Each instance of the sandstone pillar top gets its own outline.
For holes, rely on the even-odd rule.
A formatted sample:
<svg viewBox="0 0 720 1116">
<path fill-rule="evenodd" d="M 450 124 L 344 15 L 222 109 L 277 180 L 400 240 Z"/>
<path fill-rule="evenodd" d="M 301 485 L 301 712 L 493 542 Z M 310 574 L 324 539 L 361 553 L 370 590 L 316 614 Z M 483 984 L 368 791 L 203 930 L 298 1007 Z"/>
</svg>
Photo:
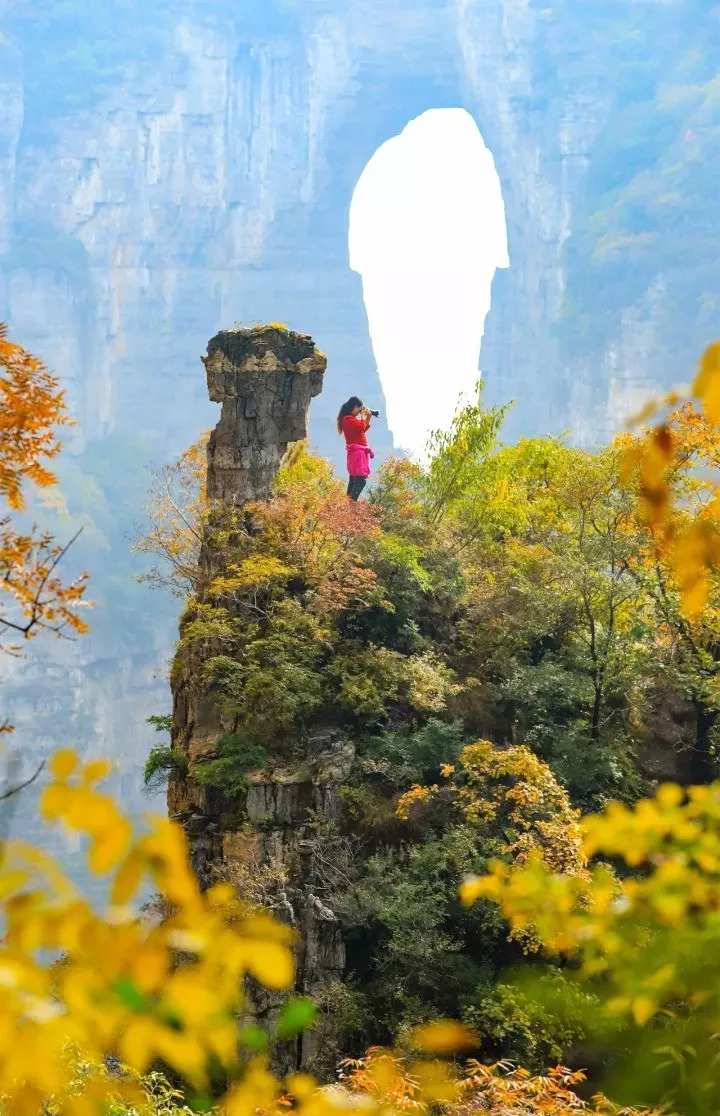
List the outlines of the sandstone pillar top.
<svg viewBox="0 0 720 1116">
<path fill-rule="evenodd" d="M 240 507 L 249 501 L 268 499 L 280 464 L 289 444 L 307 438 L 310 400 L 321 392 L 327 363 L 325 355 L 318 350 L 312 338 L 277 325 L 247 327 L 240 326 L 220 332 L 209 341 L 205 363 L 210 400 L 222 404 L 220 420 L 210 436 L 208 447 L 207 493 L 209 498 Z"/>
</svg>

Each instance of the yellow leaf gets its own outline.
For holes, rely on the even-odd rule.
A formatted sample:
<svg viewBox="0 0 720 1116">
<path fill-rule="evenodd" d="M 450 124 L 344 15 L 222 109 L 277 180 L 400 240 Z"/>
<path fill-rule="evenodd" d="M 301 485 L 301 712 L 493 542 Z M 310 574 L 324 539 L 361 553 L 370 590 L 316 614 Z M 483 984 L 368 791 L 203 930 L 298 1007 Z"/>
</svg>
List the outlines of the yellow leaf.
<svg viewBox="0 0 720 1116">
<path fill-rule="evenodd" d="M 446 1065 L 436 1062 L 422 1062 L 411 1065 L 411 1072 L 418 1084 L 420 1095 L 426 1105 L 447 1105 L 457 1098 L 459 1085 Z"/>
<path fill-rule="evenodd" d="M 111 895 L 112 905 L 123 906 L 135 895 L 142 880 L 145 866 L 144 859 L 139 855 L 135 853 L 129 856 L 119 868 L 112 886 Z"/>
<path fill-rule="evenodd" d="M 208 986 L 200 974 L 188 969 L 175 973 L 165 989 L 165 997 L 167 1002 L 187 1024 L 198 1025 L 205 1025 L 218 1008 L 218 996 L 216 990 Z"/>
<path fill-rule="evenodd" d="M 312 1076 L 302 1073 L 290 1074 L 286 1081 L 287 1091 L 294 1097 L 301 1102 L 306 1100 L 317 1090 L 317 1084 Z"/>
<path fill-rule="evenodd" d="M 83 767 L 83 778 L 87 784 L 93 784 L 102 780 L 108 777 L 112 770 L 112 763 L 107 760 L 96 760 L 90 762 Z"/>
<path fill-rule="evenodd" d="M 684 795 L 683 789 L 676 784 L 667 783 L 661 786 L 656 793 L 656 799 L 660 807 L 668 809 L 679 805 L 683 801 Z"/>
<path fill-rule="evenodd" d="M 49 762 L 49 768 L 52 775 L 57 779 L 65 779 L 74 773 L 78 765 L 78 756 L 72 749 L 63 749 L 54 753 Z"/>
<path fill-rule="evenodd" d="M 62 817 L 65 813 L 71 800 L 72 792 L 61 784 L 52 784 L 43 791 L 40 802 L 40 811 L 47 820 L 54 821 Z"/>
<path fill-rule="evenodd" d="M 703 571 L 681 588 L 681 604 L 683 614 L 689 619 L 694 619 L 702 612 L 707 602 L 709 590 L 709 581 L 706 573 Z"/>
<path fill-rule="evenodd" d="M 222 1108 L 226 1116 L 255 1116 L 258 1112 L 267 1111 L 276 1099 L 278 1092 L 278 1083 L 268 1070 L 263 1059 L 257 1058 L 251 1061 L 241 1082 L 234 1086 L 223 1100 Z"/>
<path fill-rule="evenodd" d="M 197 1084 L 203 1081 L 203 1073 L 205 1065 L 205 1054 L 201 1041 L 188 1034 L 181 1033 L 164 1027 L 157 1027 L 154 1038 L 157 1054 L 180 1073 L 192 1082 Z"/>
<path fill-rule="evenodd" d="M 415 1046 L 426 1053 L 438 1055 L 453 1053 L 476 1045 L 478 1040 L 476 1035 L 467 1027 L 455 1021 L 438 1021 L 416 1029 L 413 1033 L 413 1041 Z"/>
<path fill-rule="evenodd" d="M 88 866 L 93 873 L 100 875 L 112 870 L 126 856 L 132 835 L 131 827 L 125 818 L 118 816 L 116 824 L 110 827 L 93 839 L 88 856 Z"/>
<path fill-rule="evenodd" d="M 146 993 L 155 992 L 160 986 L 168 971 L 169 965 L 169 955 L 167 951 L 159 947 L 145 946 L 133 960 L 131 967 L 131 974 L 134 984 L 142 991 Z"/>
<path fill-rule="evenodd" d="M 206 893 L 206 898 L 208 905 L 214 909 L 221 910 L 236 901 L 236 896 L 234 888 L 229 884 L 222 883 L 212 886 Z"/>
<path fill-rule="evenodd" d="M 290 950 L 278 943 L 270 941 L 254 941 L 249 944 L 248 965 L 249 971 L 266 987 L 278 989 L 285 989 L 291 986 L 294 975 L 293 957 Z"/>
<path fill-rule="evenodd" d="M 155 1057 L 154 1038 L 157 1026 L 147 1019 L 137 1018 L 130 1022 L 119 1042 L 119 1051 L 122 1062 L 139 1073 L 144 1074 Z"/>
<path fill-rule="evenodd" d="M 644 405 L 627 420 L 627 428 L 632 429 L 645 423 L 653 414 L 657 408 L 657 400 L 651 397 Z"/>
<path fill-rule="evenodd" d="M 483 879 L 479 877 L 469 877 L 461 883 L 459 890 L 459 894 L 461 902 L 464 906 L 472 906 L 478 899 L 486 896 L 488 892 L 488 879 Z"/>
<path fill-rule="evenodd" d="M 710 423 L 720 423 L 720 342 L 716 342 L 708 348 L 701 359 L 697 376 L 693 384 L 693 391 L 702 401 L 705 414 Z"/>
<path fill-rule="evenodd" d="M 653 1000 L 646 996 L 639 996 L 634 999 L 632 1006 L 632 1013 L 635 1021 L 638 1026 L 644 1026 L 652 1017 L 656 1011 L 656 1005 Z"/>
<path fill-rule="evenodd" d="M 221 1025 L 215 1025 L 210 1031 L 206 1032 L 206 1040 L 208 1047 L 220 1060 L 225 1065 L 231 1065 L 235 1060 L 237 1053 L 237 1027 L 231 1019 L 228 1023 Z"/>
</svg>

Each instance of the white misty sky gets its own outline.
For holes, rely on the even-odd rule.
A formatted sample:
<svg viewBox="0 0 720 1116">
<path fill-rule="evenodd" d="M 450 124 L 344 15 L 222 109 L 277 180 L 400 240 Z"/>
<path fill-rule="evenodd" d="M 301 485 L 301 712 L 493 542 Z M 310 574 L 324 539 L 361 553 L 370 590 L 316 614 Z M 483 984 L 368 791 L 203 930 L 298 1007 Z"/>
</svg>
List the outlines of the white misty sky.
<svg viewBox="0 0 720 1116">
<path fill-rule="evenodd" d="M 430 430 L 449 425 L 460 394 L 471 395 L 478 378 L 479 351 L 490 301 L 490 286 L 496 269 L 509 267 L 504 209 L 496 167 L 472 117 L 463 109 L 438 109 L 425 112 L 379 148 L 367 164 L 354 191 L 350 210 L 349 249 L 351 268 L 361 274 L 373 348 L 386 400 L 388 422 L 397 446 L 421 456 Z"/>
</svg>

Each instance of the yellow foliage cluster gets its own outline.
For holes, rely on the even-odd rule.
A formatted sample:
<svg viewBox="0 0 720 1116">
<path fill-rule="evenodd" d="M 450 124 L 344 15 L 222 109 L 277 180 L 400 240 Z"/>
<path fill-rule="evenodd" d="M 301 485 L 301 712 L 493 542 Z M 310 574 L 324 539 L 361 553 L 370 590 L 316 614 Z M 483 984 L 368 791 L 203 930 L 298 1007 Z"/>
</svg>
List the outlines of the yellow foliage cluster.
<svg viewBox="0 0 720 1116">
<path fill-rule="evenodd" d="M 641 1116 L 641 1109 L 618 1109 L 600 1094 L 590 1102 L 583 1101 L 576 1090 L 585 1080 L 585 1073 L 558 1066 L 541 1076 L 534 1076 L 524 1069 L 507 1062 L 485 1065 L 473 1059 L 439 1073 L 436 1063 L 428 1070 L 428 1064 L 411 1063 L 404 1055 L 372 1047 L 362 1059 L 346 1059 L 342 1066 L 341 1081 L 347 1090 L 391 1107 L 395 1112 L 428 1112 L 428 1079 L 434 1082 L 435 1103 L 440 1102 L 448 1116 L 479 1116 L 483 1113 L 492 1113 L 498 1116 L 576 1116 L 596 1114 L 607 1116 Z M 445 1029 L 454 1042 L 454 1051 L 463 1049 L 462 1036 L 453 1033 L 459 1028 L 456 1024 L 436 1024 L 435 1030 Z M 424 1047 L 426 1036 L 421 1033 L 416 1040 Z"/>
<path fill-rule="evenodd" d="M 382 604 L 382 593 L 363 553 L 364 542 L 379 537 L 378 516 L 367 502 L 349 507 L 342 485 L 333 475 L 327 463 L 312 458 L 303 443 L 291 447 L 277 478 L 273 497 L 269 502 L 249 505 L 247 509 L 262 532 L 262 555 L 272 555 L 288 569 L 290 576 L 302 578 L 307 587 L 307 600 L 310 611 L 322 617 L 334 614 L 351 604 L 364 608 L 368 603 Z"/>
<path fill-rule="evenodd" d="M 189 863 L 183 831 L 166 819 L 153 819 L 149 831 L 137 838 L 111 798 L 99 792 L 96 783 L 108 771 L 105 763 L 80 764 L 71 751 L 56 754 L 51 761 L 52 780 L 42 797 L 42 814 L 89 838 L 89 867 L 96 873 L 111 873 L 108 910 L 104 916 L 91 909 L 53 861 L 28 845 L 12 842 L 5 845 L 0 882 L 7 932 L 0 955 L 0 1090 L 9 1112 L 34 1116 L 53 1099 L 66 1112 L 92 1114 L 111 1096 L 121 1095 L 130 1102 L 137 1088 L 132 1079 L 96 1076 L 79 1095 L 68 1095 L 68 1043 L 96 1062 L 112 1054 L 139 1075 L 160 1059 L 199 1093 L 208 1088 L 210 1065 L 220 1063 L 234 1082 L 226 1099 L 228 1111 L 242 1113 L 274 1099 L 279 1089 L 259 1062 L 243 1065 L 238 1043 L 237 1016 L 242 1007 L 243 978 L 248 974 L 270 988 L 288 989 L 294 976 L 290 931 L 264 914 L 248 913 L 235 901 L 233 888 L 221 884 L 202 895 Z M 166 902 L 171 915 L 159 925 L 137 919 L 128 905 L 148 878 Z M 48 955 L 61 958 L 48 965 Z"/>
<path fill-rule="evenodd" d="M 626 451 L 624 475 L 626 480 L 633 480 L 638 488 L 641 510 L 653 534 L 657 557 L 668 564 L 677 582 L 684 614 L 691 620 L 702 611 L 708 599 L 711 573 L 720 566 L 720 492 L 713 479 L 700 481 L 710 496 L 697 514 L 688 516 L 684 504 L 685 490 L 676 484 L 677 476 L 690 459 L 683 430 L 697 415 L 693 408 L 686 406 L 675 412 L 629 444 Z M 709 465 L 717 464 L 717 429 L 720 424 L 720 342 L 716 342 L 703 355 L 693 386 L 694 397 L 699 401 L 705 423 L 704 438 L 714 442 Z M 657 406 L 652 402 L 635 420 L 644 421 L 655 412 Z M 666 408 L 675 406 L 678 401 L 677 393 L 670 393 L 661 404 Z M 696 431 L 701 424 L 694 422 Z"/>
<path fill-rule="evenodd" d="M 42 458 L 49 460 L 56 457 L 61 448 L 55 434 L 55 427 L 71 423 L 58 382 L 48 371 L 41 361 L 7 339 L 6 326 L 0 322 L 0 494 L 14 511 L 24 508 L 23 484 L 26 480 L 44 488 L 55 483 L 55 476 L 41 462 Z"/>
<path fill-rule="evenodd" d="M 601 859 L 588 876 L 573 876 L 552 871 L 536 856 L 520 867 L 496 861 L 486 877 L 466 881 L 461 895 L 468 905 L 481 897 L 495 900 L 517 934 L 532 928 L 552 955 L 565 954 L 577 959 L 579 978 L 593 982 L 602 990 L 606 1017 L 624 1027 L 668 1024 L 662 1039 L 649 1035 L 649 1064 L 668 1075 L 667 1094 L 690 1092 L 699 1100 L 691 1112 L 715 1111 L 720 1087 L 714 1070 L 720 999 L 716 968 L 720 939 L 720 784 L 684 789 L 674 785 L 661 786 L 653 799 L 639 801 L 632 809 L 614 802 L 603 814 L 583 819 L 585 856 L 622 861 L 634 873 L 620 880 Z M 643 1050 L 642 1039 L 633 1039 L 634 1049 Z"/>
<path fill-rule="evenodd" d="M 110 766 L 102 760 L 82 764 L 71 750 L 55 753 L 50 764 L 51 780 L 40 801 L 44 817 L 86 837 L 90 870 L 108 876 L 109 904 L 104 914 L 95 911 L 78 893 L 56 862 L 32 847 L 15 841 L 4 844 L 0 883 L 6 933 L 0 949 L 0 1093 L 5 1111 L 14 1116 L 37 1116 L 38 1112 L 91 1116 L 110 1111 L 155 1114 L 160 1111 L 185 1111 L 183 1100 L 205 1111 L 211 1104 L 211 1083 L 220 1068 L 228 1083 L 225 1094 L 214 1102 L 216 1110 L 234 1116 L 280 1113 L 290 1106 L 303 1116 L 392 1114 L 407 1107 L 388 1081 L 385 1068 L 393 1059 L 376 1058 L 366 1078 L 382 1089 L 371 1099 L 361 1084 L 360 1062 L 350 1078 L 345 1073 L 337 1086 L 322 1088 L 308 1075 L 292 1074 L 282 1082 L 270 1072 L 266 1057 L 243 1049 L 238 1023 L 244 1008 L 244 978 L 249 975 L 266 987 L 280 991 L 293 985 L 293 932 L 266 914 L 238 903 L 233 886 L 223 882 L 202 894 L 190 865 L 183 831 L 168 819 L 151 818 L 147 832 L 137 836 L 112 799 L 97 788 Z M 413 1036 L 419 1057 L 407 1065 L 414 1105 L 425 1111 L 457 1099 L 459 1086 L 450 1066 L 427 1058 L 461 1048 L 471 1038 L 463 1027 L 449 1023 L 430 1025 Z M 137 918 L 130 905 L 145 881 L 152 883 L 167 914 L 161 921 Z M 185 1095 L 173 1090 L 149 1071 L 160 1062 L 185 1083 Z M 121 1074 L 108 1068 L 106 1058 L 120 1059 Z"/>
<path fill-rule="evenodd" d="M 410 818 L 415 805 L 428 802 L 436 795 L 439 790 L 438 784 L 428 785 L 416 784 L 402 795 L 397 803 L 396 814 L 402 820 L 407 822 Z"/>
<path fill-rule="evenodd" d="M 548 766 L 525 746 L 499 748 L 485 740 L 464 747 L 459 759 L 459 766 L 443 765 L 442 774 L 453 781 L 444 787 L 415 785 L 400 798 L 396 812 L 401 819 L 409 820 L 416 805 L 430 802 L 442 792 L 448 807 L 456 807 L 467 822 L 486 831 L 501 830 L 506 838 L 502 853 L 517 863 L 523 863 L 532 855 L 539 854 L 544 864 L 550 869 L 584 877 L 586 860 L 583 852 L 579 813 L 570 806 L 567 794 Z"/>
<path fill-rule="evenodd" d="M 40 801 L 43 816 L 87 837 L 89 868 L 109 877 L 109 907 L 103 915 L 93 910 L 50 858 L 23 843 L 6 843 L 0 876 L 6 933 L 0 952 L 0 1092 L 7 1113 L 36 1116 L 39 1111 L 88 1116 L 110 1110 L 151 1114 L 181 1107 L 183 1100 L 208 1107 L 212 1073 L 222 1066 L 229 1086 L 215 1108 L 232 1116 L 280 1113 L 290 1106 L 304 1116 L 429 1111 L 439 1105 L 459 1114 L 505 1103 L 507 1113 L 560 1116 L 583 1107 L 570 1087 L 582 1078 L 557 1069 L 546 1078 L 532 1078 L 522 1070 L 471 1063 L 463 1079 L 450 1063 L 434 1060 L 472 1045 L 476 1038 L 460 1024 L 439 1022 L 418 1029 L 411 1038 L 414 1059 L 374 1050 L 367 1059 L 345 1063 L 337 1086 L 320 1088 L 308 1075 L 294 1074 L 282 1082 L 271 1074 L 265 1057 L 243 1050 L 237 1024 L 243 1010 L 243 978 L 249 975 L 270 989 L 289 989 L 293 980 L 292 932 L 267 915 L 239 904 L 233 888 L 224 882 L 202 894 L 189 864 L 183 831 L 166 819 L 152 818 L 147 833 L 136 836 L 112 799 L 97 788 L 110 767 L 103 760 L 83 764 L 67 749 L 51 758 L 51 780 Z M 129 906 L 145 880 L 151 880 L 168 914 L 162 922 L 139 919 Z M 186 1083 L 186 1096 L 145 1075 L 159 1061 Z M 104 1063 L 108 1056 L 120 1059 L 124 1071 L 117 1075 Z"/>
<path fill-rule="evenodd" d="M 53 486 L 56 478 L 44 463 L 55 458 L 61 448 L 55 429 L 71 422 L 58 382 L 40 360 L 7 339 L 6 327 L 0 322 L 0 498 L 14 514 L 25 509 L 24 485 L 28 482 L 42 488 Z M 0 591 L 6 604 L 0 603 L 0 637 L 9 632 L 28 640 L 43 629 L 59 633 L 67 630 L 77 633 L 87 631 L 87 626 L 78 614 L 86 586 L 84 576 L 64 585 L 56 570 L 66 550 L 48 534 L 30 530 L 19 530 L 10 515 L 0 514 Z"/>
</svg>

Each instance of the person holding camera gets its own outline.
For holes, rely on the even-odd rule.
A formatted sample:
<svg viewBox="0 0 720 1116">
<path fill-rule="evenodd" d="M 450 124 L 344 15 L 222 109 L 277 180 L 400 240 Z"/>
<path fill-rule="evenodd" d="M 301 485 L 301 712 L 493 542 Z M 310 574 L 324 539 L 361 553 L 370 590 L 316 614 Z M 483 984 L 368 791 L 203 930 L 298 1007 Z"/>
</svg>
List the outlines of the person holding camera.
<svg viewBox="0 0 720 1116">
<path fill-rule="evenodd" d="M 375 456 L 367 441 L 367 432 L 370 426 L 371 417 L 377 417 L 378 412 L 374 412 L 365 407 L 359 397 L 353 396 L 340 409 L 337 420 L 338 433 L 345 436 L 347 459 L 347 469 L 349 476 L 347 495 L 352 501 L 357 501 L 367 482 L 370 472 L 370 460 Z"/>
</svg>

